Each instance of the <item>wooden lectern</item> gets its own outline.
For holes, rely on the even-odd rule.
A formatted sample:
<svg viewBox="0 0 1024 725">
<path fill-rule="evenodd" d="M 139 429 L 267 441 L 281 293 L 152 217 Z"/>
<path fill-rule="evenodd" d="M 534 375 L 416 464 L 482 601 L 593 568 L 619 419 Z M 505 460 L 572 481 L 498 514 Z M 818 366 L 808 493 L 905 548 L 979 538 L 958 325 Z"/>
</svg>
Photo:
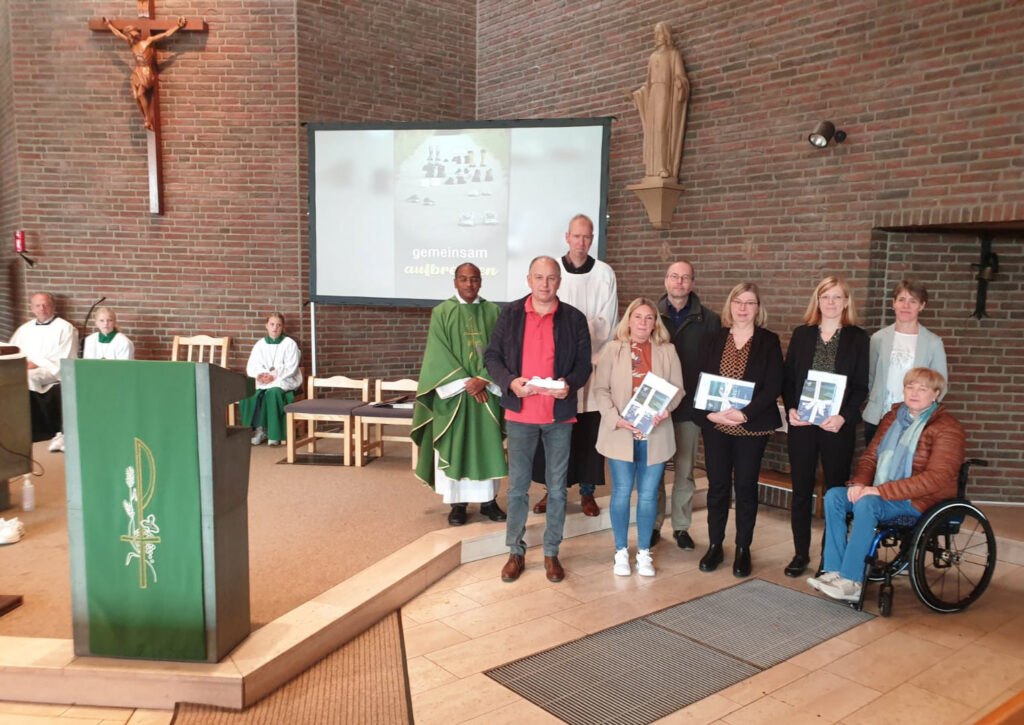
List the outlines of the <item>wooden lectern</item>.
<svg viewBox="0 0 1024 725">
<path fill-rule="evenodd" d="M 76 654 L 168 660 L 218 661 L 250 633 L 247 497 L 250 448 L 247 429 L 226 428 L 225 407 L 247 395 L 246 377 L 211 364 L 185 362 L 64 360 L 62 366 L 74 645 Z"/>
</svg>

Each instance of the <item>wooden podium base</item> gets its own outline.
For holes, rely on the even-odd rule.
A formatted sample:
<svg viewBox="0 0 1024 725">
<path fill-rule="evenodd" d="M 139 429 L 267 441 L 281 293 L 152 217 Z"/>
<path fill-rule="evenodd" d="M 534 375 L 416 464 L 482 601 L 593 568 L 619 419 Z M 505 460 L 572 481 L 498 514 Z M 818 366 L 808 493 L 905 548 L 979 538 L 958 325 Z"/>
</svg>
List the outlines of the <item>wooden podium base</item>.
<svg viewBox="0 0 1024 725">
<path fill-rule="evenodd" d="M 651 223 L 656 229 L 665 229 L 671 221 L 674 207 L 679 197 L 683 191 L 683 187 L 674 180 L 663 179 L 656 177 L 645 177 L 639 184 L 627 185 L 627 188 L 635 193 L 644 205 Z"/>
</svg>

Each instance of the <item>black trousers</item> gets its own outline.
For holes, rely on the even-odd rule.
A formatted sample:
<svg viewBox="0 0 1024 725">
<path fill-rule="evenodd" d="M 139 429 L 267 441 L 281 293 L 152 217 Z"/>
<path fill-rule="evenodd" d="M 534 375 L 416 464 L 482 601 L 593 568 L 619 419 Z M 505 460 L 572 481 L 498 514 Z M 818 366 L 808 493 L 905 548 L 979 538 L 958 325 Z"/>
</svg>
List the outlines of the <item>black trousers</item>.
<svg viewBox="0 0 1024 725">
<path fill-rule="evenodd" d="M 748 436 L 734 436 L 723 433 L 710 426 L 703 426 L 703 435 L 705 454 L 705 463 L 709 484 L 707 500 L 709 543 L 719 545 L 723 543 L 729 512 L 731 493 L 735 489 L 736 513 L 736 525 L 735 546 L 748 548 L 751 544 L 758 510 L 757 488 L 762 457 L 770 435 Z"/>
<path fill-rule="evenodd" d="M 878 427 L 877 425 L 865 422 L 864 425 L 864 437 L 865 447 L 869 446 L 871 442 Z"/>
<path fill-rule="evenodd" d="M 55 384 L 46 393 L 29 392 L 32 433 L 33 443 L 52 439 L 58 432 L 62 432 L 62 412 L 61 389 L 60 384 Z"/>
<path fill-rule="evenodd" d="M 788 426 L 788 454 L 791 467 L 792 489 L 791 522 L 795 555 L 809 556 L 811 532 L 812 504 L 818 461 L 820 457 L 824 478 L 825 490 L 844 485 L 849 479 L 855 440 L 855 425 L 847 424 L 836 434 L 823 430 L 818 426 Z"/>
<path fill-rule="evenodd" d="M 577 414 L 576 421 L 573 425 L 570 446 L 569 463 L 566 478 L 567 486 L 578 484 L 605 485 L 605 457 L 596 451 L 596 447 L 601 414 L 595 411 Z M 545 459 L 543 442 L 539 439 L 533 465 L 532 480 L 546 486 Z"/>
</svg>

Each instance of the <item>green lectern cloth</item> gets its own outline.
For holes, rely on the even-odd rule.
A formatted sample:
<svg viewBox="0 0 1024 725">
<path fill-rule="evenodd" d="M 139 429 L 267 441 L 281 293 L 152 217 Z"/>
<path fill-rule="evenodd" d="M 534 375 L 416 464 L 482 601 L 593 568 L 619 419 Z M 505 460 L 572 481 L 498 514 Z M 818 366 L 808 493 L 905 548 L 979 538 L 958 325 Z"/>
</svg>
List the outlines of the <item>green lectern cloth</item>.
<svg viewBox="0 0 1024 725">
<path fill-rule="evenodd" d="M 195 367 L 174 362 L 76 361 L 77 418 L 80 447 L 90 654 L 160 659 L 205 660 L 204 621 Z"/>
</svg>

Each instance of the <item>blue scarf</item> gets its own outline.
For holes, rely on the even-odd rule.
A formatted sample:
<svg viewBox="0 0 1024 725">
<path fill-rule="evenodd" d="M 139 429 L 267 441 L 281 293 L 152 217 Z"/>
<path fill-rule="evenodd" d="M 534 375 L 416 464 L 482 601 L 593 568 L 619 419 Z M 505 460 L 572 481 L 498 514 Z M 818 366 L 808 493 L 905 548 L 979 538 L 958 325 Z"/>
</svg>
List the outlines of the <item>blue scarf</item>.
<svg viewBox="0 0 1024 725">
<path fill-rule="evenodd" d="M 877 451 L 877 463 L 873 485 L 877 486 L 892 481 L 910 477 L 912 473 L 913 458 L 921 435 L 930 417 L 938 407 L 938 403 L 934 402 L 916 417 L 911 416 L 909 408 L 904 404 L 897 409 L 896 419 L 888 429 Z"/>
</svg>

